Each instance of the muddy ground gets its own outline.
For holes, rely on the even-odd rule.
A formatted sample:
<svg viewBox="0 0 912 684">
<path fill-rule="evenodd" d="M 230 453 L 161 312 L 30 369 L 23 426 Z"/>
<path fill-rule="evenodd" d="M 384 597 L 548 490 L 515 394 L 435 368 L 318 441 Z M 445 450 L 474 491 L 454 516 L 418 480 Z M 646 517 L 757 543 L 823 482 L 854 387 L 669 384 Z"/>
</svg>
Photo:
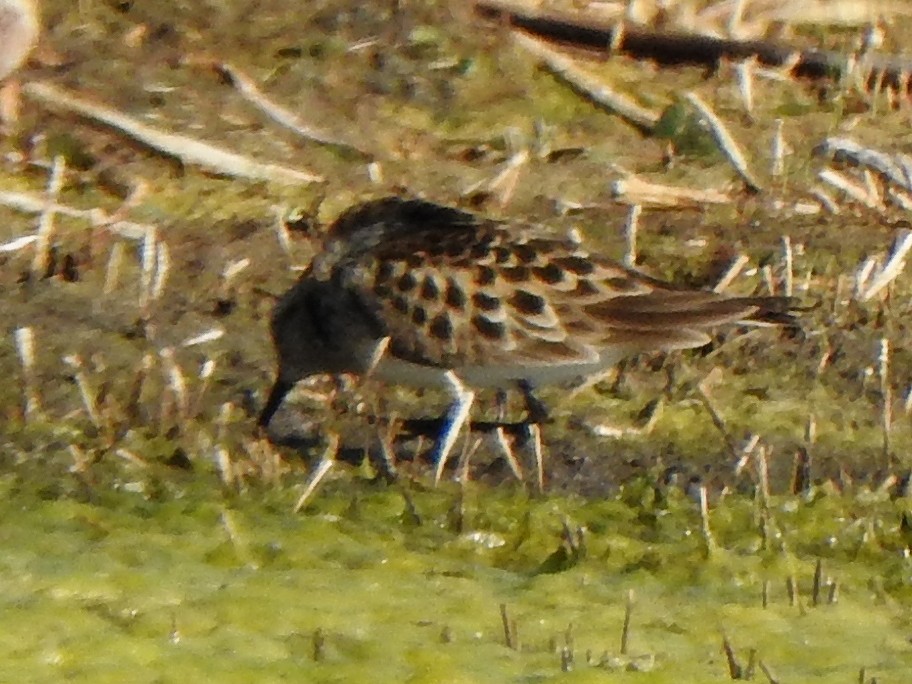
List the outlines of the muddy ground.
<svg viewBox="0 0 912 684">
<path fill-rule="evenodd" d="M 766 329 L 734 342 L 735 333 L 720 333 L 718 346 L 664 359 L 639 359 L 568 401 L 564 391 L 542 392 L 555 417 L 545 431 L 549 481 L 560 490 L 602 493 L 642 469 L 673 467 L 686 477 L 729 476 L 734 456 L 693 389 L 714 367 L 720 369 L 710 392 L 733 445 L 756 433 L 768 447 L 776 486 L 788 487 L 796 451 L 811 452 L 813 477 L 871 479 L 900 469 L 910 432 L 903 402 L 912 377 L 905 338 L 908 283 L 901 275 L 886 295 L 861 303 L 851 296 L 855 273 L 866 256 L 886 253 L 897 230 L 898 210 L 874 211 L 845 202 L 840 213 L 797 214 L 825 163 L 811 154 L 825 136 L 845 132 L 870 145 L 900 149 L 909 115 L 835 86 L 755 79 L 755 112 L 746 114 L 730 69 L 663 68 L 622 58 L 580 63 L 659 112 L 677 106 L 686 89 L 699 92 L 729 125 L 766 189 L 758 195 L 745 191 L 710 139 L 674 141 L 680 150 L 668 165 L 669 139 L 645 135 L 579 96 L 538 66 L 504 31 L 445 3 L 393 3 L 376 8 L 341 2 L 311 3 L 304 9 L 278 2 L 49 4 L 44 11 L 46 34 L 23 79 L 43 80 L 147 123 L 269 162 L 308 169 L 325 177 L 325 183 L 287 185 L 221 177 L 150 150 L 120 133 L 25 96 L 19 127 L 3 143 L 5 188 L 42 193 L 55 154 L 68 162 L 60 201 L 81 208 L 98 207 L 156 227 L 171 260 L 166 283 L 154 303 L 141 304 L 141 243 L 59 216 L 52 239 L 57 267 L 29 272 L 33 253 L 28 249 L 2 256 L 5 388 L 1 402 L 8 426 L 22 428 L 23 396 L 13 330 L 31 327 L 38 353 L 35 368 L 44 416 L 75 433 L 78 447 L 101 460 L 121 446 L 153 460 L 183 450 L 192 462 L 209 460 L 196 435 L 231 405 L 231 417 L 221 436 L 232 452 L 243 444 L 273 370 L 267 322 L 275 297 L 290 285 L 312 252 L 305 231 L 292 231 L 291 254 L 282 250 L 274 227 L 277 213 L 317 229 L 354 201 L 396 193 L 464 206 L 498 217 L 546 224 L 557 232 L 578 228 L 590 245 L 621 258 L 628 206 L 612 197 L 611 183 L 629 172 L 668 184 L 729 189 L 733 202 L 701 209 L 643 211 L 636 262 L 645 271 L 686 284 L 710 287 L 739 253 L 751 259 L 729 291 L 747 293 L 785 287 L 784 235 L 793 243 L 795 292 L 809 307 L 801 334 Z M 266 119 L 203 61 L 225 61 L 252 77 L 269 97 L 365 153 L 306 141 Z M 193 390 L 202 364 L 215 361 L 214 375 L 186 425 L 161 408 L 161 391 L 170 371 L 160 359 L 165 348 L 176 348 L 174 359 Z M 332 410 L 323 400 L 276 421 L 281 426 L 321 440 Z M 72 368 L 60 359 L 79 354 L 103 417 L 99 438 L 84 411 Z M 530 150 L 508 197 L 471 188 L 495 177 L 512 151 Z M 876 372 L 882 338 L 890 342 L 891 443 L 883 447 L 883 385 Z M 402 394 L 389 410 L 400 416 L 435 415 L 443 399 Z M 3 242 L 35 230 L 35 217 L 3 207 Z M 781 177 L 768 174 L 775 119 L 781 119 L 788 154 Z M 855 37 L 850 30 L 793 36 L 797 43 L 846 48 Z M 336 400 L 337 406 L 373 413 L 377 388 L 368 387 Z M 144 355 L 152 365 L 135 406 L 123 408 Z M 211 328 L 225 331 L 222 339 L 184 349 L 180 343 Z M 649 434 L 635 434 L 658 399 L 665 410 Z M 112 251 L 120 243 L 123 266 L 104 292 Z M 226 286 L 222 275 L 227 265 L 246 258 L 250 264 Z M 24 453 L 49 445 L 8 436 Z M 889 31 L 886 49 L 901 44 L 902 22 Z M 806 436 L 809 419 L 817 426 L 813 445 Z M 139 198 L 119 209 L 137 187 Z"/>
</svg>

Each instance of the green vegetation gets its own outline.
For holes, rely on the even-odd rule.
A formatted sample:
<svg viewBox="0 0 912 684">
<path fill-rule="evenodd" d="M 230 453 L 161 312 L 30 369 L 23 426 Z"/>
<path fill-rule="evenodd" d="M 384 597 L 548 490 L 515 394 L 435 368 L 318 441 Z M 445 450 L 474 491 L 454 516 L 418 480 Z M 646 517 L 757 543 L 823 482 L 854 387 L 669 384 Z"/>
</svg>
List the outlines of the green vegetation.
<svg viewBox="0 0 912 684">
<path fill-rule="evenodd" d="M 616 497 L 599 501 L 567 497 L 531 499 L 506 486 L 466 491 L 462 532 L 453 525 L 457 491 L 411 492 L 421 523 L 413 520 L 398 489 L 370 484 L 349 473 L 331 482 L 302 516 L 289 516 L 295 488 L 249 490 L 243 497 L 218 497 L 215 483 L 199 476 L 173 478 L 166 494 L 148 497 L 143 473 L 90 500 L 40 496 L 5 478 L 2 523 L 6 650 L 4 677 L 17 680 L 135 681 L 280 679 L 294 676 L 312 681 L 343 681 L 371 676 L 381 681 L 527 681 L 625 679 L 629 670 L 642 669 L 638 682 L 721 681 L 728 677 L 722 642 L 726 635 L 741 667 L 748 668 L 750 650 L 783 681 L 841 682 L 861 668 L 898 682 L 910 666 L 906 543 L 896 523 L 898 509 L 883 496 L 861 493 L 853 497 L 816 492 L 806 498 L 776 497 L 769 512 L 775 532 L 764 550 L 756 506 L 744 497 L 732 496 L 713 506 L 710 523 L 716 546 L 708 555 L 696 504 L 673 489 L 658 498 L 644 479 L 624 487 Z M 562 540 L 562 518 L 584 528 L 584 548 L 573 554 Z M 500 616 L 502 602 L 515 625 L 518 644 L 507 649 Z M 626 656 L 620 648 L 627 591 L 634 591 Z M 561 676 L 561 651 L 572 653 L 573 675 Z M 815 600 L 814 559 L 820 559 L 822 569 Z M 795 582 L 798 596 L 790 603 L 786 585 Z"/>
</svg>

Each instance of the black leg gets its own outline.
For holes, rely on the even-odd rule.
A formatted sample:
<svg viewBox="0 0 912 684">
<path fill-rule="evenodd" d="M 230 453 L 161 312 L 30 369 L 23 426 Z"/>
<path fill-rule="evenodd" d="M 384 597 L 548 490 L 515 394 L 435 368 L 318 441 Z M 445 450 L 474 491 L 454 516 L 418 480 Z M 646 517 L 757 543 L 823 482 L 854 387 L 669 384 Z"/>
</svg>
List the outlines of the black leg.
<svg viewBox="0 0 912 684">
<path fill-rule="evenodd" d="M 260 428 L 266 428 L 287 394 L 294 388 L 294 383 L 290 383 L 277 379 L 271 389 L 266 403 L 257 420 L 257 426 Z"/>
<path fill-rule="evenodd" d="M 528 422 L 534 424 L 541 424 L 549 421 L 550 417 L 549 412 L 544 403 L 533 394 L 533 386 L 526 380 L 520 380 L 517 384 L 523 395 Z"/>
</svg>

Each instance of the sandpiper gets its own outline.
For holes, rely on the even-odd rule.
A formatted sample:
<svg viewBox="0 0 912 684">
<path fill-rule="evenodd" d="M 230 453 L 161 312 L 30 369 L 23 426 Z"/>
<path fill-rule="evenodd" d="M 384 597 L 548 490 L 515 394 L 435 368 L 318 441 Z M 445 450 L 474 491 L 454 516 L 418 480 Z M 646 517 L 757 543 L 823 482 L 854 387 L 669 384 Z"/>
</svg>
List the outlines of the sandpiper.
<svg viewBox="0 0 912 684">
<path fill-rule="evenodd" d="M 288 392 L 303 378 L 317 374 L 356 374 L 398 384 L 444 389 L 453 398 L 435 448 L 436 482 L 440 479 L 446 460 L 469 413 L 476 389 L 542 385 L 563 382 L 604 371 L 632 354 L 698 347 L 709 343 L 708 329 L 729 323 L 792 324 L 793 300 L 785 297 L 734 297 L 708 291 L 678 288 L 584 249 L 577 240 L 555 236 L 538 226 L 498 221 L 426 201 L 391 197 L 359 204 L 345 211 L 327 231 L 320 251 L 302 277 L 277 303 L 272 318 L 272 334 L 278 357 L 278 374 L 257 423 L 265 428 Z"/>
</svg>

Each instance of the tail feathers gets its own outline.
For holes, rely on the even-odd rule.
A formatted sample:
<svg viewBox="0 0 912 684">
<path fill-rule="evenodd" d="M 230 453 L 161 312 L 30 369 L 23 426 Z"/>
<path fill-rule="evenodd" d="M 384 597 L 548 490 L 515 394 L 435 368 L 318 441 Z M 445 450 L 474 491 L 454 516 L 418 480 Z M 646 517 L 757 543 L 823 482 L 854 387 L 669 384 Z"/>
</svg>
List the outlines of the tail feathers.
<svg viewBox="0 0 912 684">
<path fill-rule="evenodd" d="M 797 310 L 795 300 L 788 297 L 727 297 L 711 292 L 656 291 L 648 294 L 613 297 L 584 307 L 588 315 L 612 329 L 646 332 L 653 331 L 671 331 L 683 328 L 702 329 L 732 323 L 747 322 L 756 324 L 797 325 L 797 320 L 792 312 Z"/>
<path fill-rule="evenodd" d="M 748 317 L 743 322 L 794 327 L 799 327 L 799 319 L 795 314 L 808 309 L 799 306 L 797 298 L 780 296 L 767 296 L 765 297 L 753 297 L 739 298 L 734 300 L 742 303 L 746 306 L 756 307 L 754 312 Z"/>
</svg>

